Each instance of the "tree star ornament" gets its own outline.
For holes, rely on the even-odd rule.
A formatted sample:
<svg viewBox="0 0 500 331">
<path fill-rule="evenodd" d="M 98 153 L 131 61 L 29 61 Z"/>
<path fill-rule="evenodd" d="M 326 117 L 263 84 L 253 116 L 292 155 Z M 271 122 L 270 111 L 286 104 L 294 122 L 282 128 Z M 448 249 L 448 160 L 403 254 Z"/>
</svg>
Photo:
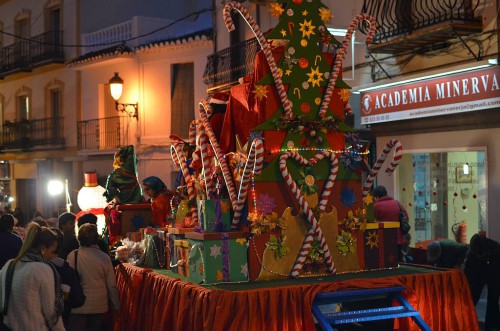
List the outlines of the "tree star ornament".
<svg viewBox="0 0 500 331">
<path fill-rule="evenodd" d="M 316 69 L 311 68 L 311 72 L 306 74 L 310 78 L 306 81 L 312 83 L 312 87 L 317 86 L 319 87 L 321 82 L 323 81 L 322 75 L 319 71 L 319 67 L 314 68 Z"/>
<path fill-rule="evenodd" d="M 307 10 L 304 10 L 302 13 L 303 16 L 307 16 L 309 14 Z"/>
<path fill-rule="evenodd" d="M 271 14 L 271 15 L 279 18 L 281 16 L 284 11 L 283 6 L 282 8 L 281 4 L 275 3 L 271 3 L 268 10 Z"/>
<path fill-rule="evenodd" d="M 326 8 L 319 8 L 319 13 L 321 20 L 325 23 L 329 22 L 333 17 L 333 16 L 330 10 Z"/>
<path fill-rule="evenodd" d="M 299 31 L 302 32 L 302 38 L 306 38 L 304 37 L 310 38 L 312 34 L 313 35 L 315 34 L 314 29 L 317 27 L 312 25 L 312 21 L 303 20 L 305 21 L 303 23 L 299 23 L 300 27 Z"/>
<path fill-rule="evenodd" d="M 254 90 L 252 91 L 255 95 L 255 96 L 260 102 L 265 97 L 267 97 L 267 86 L 265 85 L 256 85 Z"/>
<path fill-rule="evenodd" d="M 349 101 L 350 97 L 350 93 L 349 89 L 340 89 L 340 91 L 338 93 L 342 101 L 345 102 Z"/>
</svg>

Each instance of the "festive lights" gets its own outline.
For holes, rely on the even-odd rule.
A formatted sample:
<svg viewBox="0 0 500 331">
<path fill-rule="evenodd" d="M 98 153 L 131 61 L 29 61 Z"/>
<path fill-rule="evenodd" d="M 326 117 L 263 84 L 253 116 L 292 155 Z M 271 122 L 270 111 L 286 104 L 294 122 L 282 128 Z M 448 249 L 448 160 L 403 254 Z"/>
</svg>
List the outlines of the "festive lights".
<svg viewBox="0 0 500 331">
<path fill-rule="evenodd" d="M 286 152 L 291 151 L 303 152 L 304 151 L 317 151 L 321 152 L 325 151 L 327 152 L 331 152 L 335 154 L 341 154 L 348 153 L 356 155 L 368 155 L 370 151 L 359 152 L 349 149 L 335 150 L 323 148 L 311 147 L 302 147 L 298 148 L 295 147 L 291 148 L 286 148 L 274 149 L 269 152 L 271 154 L 277 154 Z"/>
</svg>

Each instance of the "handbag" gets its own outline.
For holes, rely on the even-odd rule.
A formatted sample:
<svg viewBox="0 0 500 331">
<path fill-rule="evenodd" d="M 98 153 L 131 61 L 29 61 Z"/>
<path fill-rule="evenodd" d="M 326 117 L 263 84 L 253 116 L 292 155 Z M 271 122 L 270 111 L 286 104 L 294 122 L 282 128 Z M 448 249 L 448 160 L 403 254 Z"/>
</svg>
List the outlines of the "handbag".
<svg viewBox="0 0 500 331">
<path fill-rule="evenodd" d="M 407 215 L 405 211 L 402 207 L 401 204 L 398 203 L 399 207 L 399 215 L 400 227 L 404 235 L 408 234 L 411 228 L 411 226 L 409 223 L 409 221 L 406 215 Z"/>
<path fill-rule="evenodd" d="M 10 327 L 9 329 L 3 322 L 3 317 L 7 315 L 8 309 L 8 305 L 11 289 L 13 277 L 13 275 L 17 261 L 13 260 L 9 265 L 6 272 L 5 289 L 5 300 L 3 304 L 3 308 L 1 317 L 2 317 L 1 323 L 0 326 L 0 331 L 10 331 Z"/>
<path fill-rule="evenodd" d="M 86 298 L 81 283 L 81 279 L 77 269 L 78 253 L 78 249 L 77 249 L 73 252 L 75 252 L 75 265 L 74 274 L 75 274 L 72 286 L 69 295 L 69 301 L 71 308 L 78 308 L 84 305 Z"/>
</svg>

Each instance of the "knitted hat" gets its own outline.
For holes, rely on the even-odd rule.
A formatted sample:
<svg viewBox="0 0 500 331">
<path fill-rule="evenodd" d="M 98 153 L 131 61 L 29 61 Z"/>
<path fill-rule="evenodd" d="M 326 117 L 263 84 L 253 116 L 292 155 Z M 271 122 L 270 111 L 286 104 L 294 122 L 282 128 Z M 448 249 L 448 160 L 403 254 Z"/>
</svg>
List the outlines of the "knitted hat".
<svg viewBox="0 0 500 331">
<path fill-rule="evenodd" d="M 427 248 L 427 260 L 432 263 L 436 261 L 440 258 L 441 254 L 441 246 L 439 242 L 438 241 L 434 241 L 430 243 L 429 244 Z"/>
</svg>

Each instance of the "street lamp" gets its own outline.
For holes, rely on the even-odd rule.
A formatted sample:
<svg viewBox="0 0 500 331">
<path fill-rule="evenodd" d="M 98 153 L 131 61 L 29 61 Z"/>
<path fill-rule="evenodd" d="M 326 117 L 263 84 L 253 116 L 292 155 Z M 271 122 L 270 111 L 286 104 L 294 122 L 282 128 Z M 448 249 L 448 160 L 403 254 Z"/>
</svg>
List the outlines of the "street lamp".
<svg viewBox="0 0 500 331">
<path fill-rule="evenodd" d="M 123 87 L 124 80 L 119 76 L 118 72 L 115 72 L 113 77 L 109 80 L 110 90 L 112 96 L 115 101 L 115 109 L 124 113 L 131 117 L 135 117 L 138 121 L 138 103 L 121 103 L 118 101 L 122 95 Z"/>
<path fill-rule="evenodd" d="M 65 196 L 66 210 L 67 212 L 71 212 L 71 207 L 72 205 L 69 193 L 68 186 L 68 180 L 66 179 L 63 181 L 55 179 L 53 180 L 49 180 L 48 183 L 47 187 L 49 195 L 54 196 L 60 195 L 64 192 Z"/>
</svg>

